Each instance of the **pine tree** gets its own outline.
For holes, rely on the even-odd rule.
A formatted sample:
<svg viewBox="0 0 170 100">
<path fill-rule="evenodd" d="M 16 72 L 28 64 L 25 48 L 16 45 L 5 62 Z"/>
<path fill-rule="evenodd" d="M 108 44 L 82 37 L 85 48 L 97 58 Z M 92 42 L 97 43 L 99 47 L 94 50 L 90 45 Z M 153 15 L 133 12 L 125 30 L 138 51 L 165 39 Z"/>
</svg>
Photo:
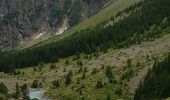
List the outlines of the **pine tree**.
<svg viewBox="0 0 170 100">
<path fill-rule="evenodd" d="M 20 88 L 18 83 L 16 83 L 16 87 L 15 98 L 18 99 L 20 95 Z"/>
<path fill-rule="evenodd" d="M 65 76 L 65 83 L 66 87 L 68 85 L 70 85 L 70 82 L 71 84 L 73 74 L 72 71 L 68 71 L 70 72 Z"/>
<path fill-rule="evenodd" d="M 83 80 L 86 76 L 86 71 L 84 70 L 83 73 L 82 78 Z"/>
<path fill-rule="evenodd" d="M 32 88 L 38 88 L 39 87 L 38 82 L 38 80 L 34 80 L 32 84 Z"/>
<path fill-rule="evenodd" d="M 69 63 L 68 59 L 66 59 L 65 64 L 68 65 Z"/>
<path fill-rule="evenodd" d="M 2 81 L 0 84 L 0 93 L 6 95 L 8 94 L 8 89 Z"/>
<path fill-rule="evenodd" d="M 111 100 L 111 99 L 110 95 L 107 95 L 107 99 L 105 100 Z"/>
<path fill-rule="evenodd" d="M 53 81 L 53 85 L 55 88 L 60 87 L 60 84 L 58 79 Z"/>
<path fill-rule="evenodd" d="M 108 78 L 110 83 L 114 82 L 113 81 L 113 77 L 112 68 L 109 66 L 107 66 L 106 69 L 106 73 L 105 73 L 107 78 Z"/>
<path fill-rule="evenodd" d="M 103 83 L 101 81 L 97 81 L 96 86 L 96 88 L 102 88 L 103 87 Z"/>
</svg>

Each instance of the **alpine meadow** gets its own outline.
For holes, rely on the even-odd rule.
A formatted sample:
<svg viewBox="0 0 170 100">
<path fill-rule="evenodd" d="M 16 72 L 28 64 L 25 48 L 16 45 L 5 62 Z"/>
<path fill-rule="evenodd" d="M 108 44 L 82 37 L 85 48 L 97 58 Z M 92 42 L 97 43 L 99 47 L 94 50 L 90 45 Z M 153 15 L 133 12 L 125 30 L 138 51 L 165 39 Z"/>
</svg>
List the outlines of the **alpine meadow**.
<svg viewBox="0 0 170 100">
<path fill-rule="evenodd" d="M 6 0 L 1 0 L 0 3 L 0 84 L 0 100 L 169 100 L 170 96 L 169 88 L 170 90 L 170 0 L 31 0 L 18 0 L 14 1 Z"/>
</svg>

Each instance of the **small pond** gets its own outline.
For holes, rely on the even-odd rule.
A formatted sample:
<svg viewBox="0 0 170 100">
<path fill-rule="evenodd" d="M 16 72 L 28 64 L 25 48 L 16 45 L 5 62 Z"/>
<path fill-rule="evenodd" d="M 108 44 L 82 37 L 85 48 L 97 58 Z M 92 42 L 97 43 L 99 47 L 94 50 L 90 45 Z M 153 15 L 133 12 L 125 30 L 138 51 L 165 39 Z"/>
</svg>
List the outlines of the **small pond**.
<svg viewBox="0 0 170 100">
<path fill-rule="evenodd" d="M 49 100 L 51 99 L 47 99 L 49 98 L 45 96 L 44 93 L 45 91 L 43 89 L 31 88 L 29 90 L 29 94 L 28 94 L 31 100 L 32 99 L 45 100 Z"/>
</svg>

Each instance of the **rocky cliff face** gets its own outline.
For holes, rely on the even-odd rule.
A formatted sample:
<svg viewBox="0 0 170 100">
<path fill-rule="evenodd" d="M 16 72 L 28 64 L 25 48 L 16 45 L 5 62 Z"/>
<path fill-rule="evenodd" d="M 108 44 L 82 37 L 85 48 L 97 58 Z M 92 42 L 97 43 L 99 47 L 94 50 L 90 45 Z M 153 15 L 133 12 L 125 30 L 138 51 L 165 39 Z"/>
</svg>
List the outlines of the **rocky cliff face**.
<svg viewBox="0 0 170 100">
<path fill-rule="evenodd" d="M 57 31 L 63 24 L 64 23 L 66 27 L 71 27 L 75 25 L 81 21 L 97 13 L 109 0 L 0 0 L 0 51 L 6 51 L 14 49 L 17 46 L 23 41 L 28 41 L 32 36 L 36 35 L 41 32 Z"/>
</svg>

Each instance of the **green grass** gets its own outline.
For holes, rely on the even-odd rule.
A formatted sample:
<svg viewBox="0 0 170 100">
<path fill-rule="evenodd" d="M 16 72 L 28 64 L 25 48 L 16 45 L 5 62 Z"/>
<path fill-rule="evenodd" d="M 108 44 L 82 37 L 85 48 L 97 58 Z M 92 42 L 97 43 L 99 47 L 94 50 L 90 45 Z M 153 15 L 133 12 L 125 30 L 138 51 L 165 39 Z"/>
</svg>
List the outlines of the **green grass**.
<svg viewBox="0 0 170 100">
<path fill-rule="evenodd" d="M 22 83 L 26 83 L 29 85 L 34 81 L 32 80 L 37 79 L 42 82 L 42 83 L 44 87 L 42 88 L 47 91 L 46 92 L 49 97 L 53 97 L 55 99 L 61 97 L 60 94 L 61 94 L 66 97 L 75 98 L 73 99 L 66 99 L 69 100 L 81 100 L 83 99 L 78 99 L 82 97 L 82 96 L 90 98 L 85 100 L 106 100 L 108 94 L 110 95 L 111 99 L 111 100 L 115 100 L 119 99 L 128 100 L 131 96 L 128 91 L 129 89 L 126 85 L 128 81 L 126 79 L 122 80 L 120 76 L 130 68 L 125 68 L 128 57 L 120 63 L 124 63 L 122 65 L 115 67 L 116 64 L 112 64 L 111 62 L 105 63 L 105 67 L 107 65 L 111 65 L 113 68 L 113 72 L 114 76 L 117 81 L 116 83 L 111 84 L 107 82 L 107 79 L 105 73 L 105 69 L 101 69 L 101 65 L 96 65 L 97 69 L 99 69 L 99 72 L 92 74 L 91 73 L 93 69 L 93 65 L 86 65 L 86 61 L 95 63 L 101 60 L 99 59 L 94 62 L 92 61 L 97 57 L 92 57 L 91 61 L 82 57 L 86 56 L 85 54 L 81 54 L 80 57 L 81 57 L 81 61 L 84 62 L 83 68 L 87 66 L 88 70 L 86 74 L 86 78 L 82 79 L 81 80 L 82 72 L 77 74 L 77 70 L 78 66 L 74 67 L 71 67 L 73 72 L 74 72 L 72 82 L 69 87 L 65 87 L 64 80 L 65 80 L 64 75 L 60 75 L 64 73 L 63 70 L 64 67 L 67 68 L 66 74 L 69 70 L 69 67 L 73 65 L 78 61 L 74 60 L 72 60 L 74 56 L 72 56 L 64 59 L 60 59 L 59 61 L 54 63 L 57 67 L 53 69 L 50 69 L 50 63 L 41 65 L 43 66 L 43 67 L 41 71 L 37 70 L 38 71 L 34 71 L 34 67 L 27 68 L 21 69 L 17 69 L 17 71 L 24 72 L 25 74 L 26 75 L 19 74 L 21 75 L 8 75 L 9 80 L 12 84 L 13 80 L 12 82 L 11 78 L 14 78 L 17 82 Z M 149 60 L 149 62 L 148 61 L 145 56 L 147 56 L 144 54 L 140 55 L 137 53 L 138 54 L 133 54 L 136 55 L 131 58 L 132 62 L 132 67 L 135 73 L 142 69 L 143 68 L 148 65 L 148 63 L 152 63 L 152 60 Z M 168 35 L 161 39 L 159 39 L 155 40 L 157 41 L 144 43 L 142 47 L 146 48 L 151 47 L 158 47 L 155 45 L 159 43 L 161 44 L 168 40 L 170 36 Z M 99 53 L 101 57 L 102 56 L 106 56 L 110 57 L 112 55 L 120 55 L 115 53 L 121 51 L 119 50 L 123 51 L 126 49 L 118 49 L 116 50 L 109 50 L 107 54 L 105 53 Z M 106 82 L 106 85 L 102 88 L 97 89 L 95 86 L 97 80 L 101 80 L 102 82 Z M 52 88 L 52 81 L 57 79 L 61 79 L 59 88 Z M 158 52 L 153 52 L 152 56 L 153 55 L 155 55 L 160 56 L 157 58 L 163 57 L 163 55 L 159 55 L 163 53 L 163 52 L 158 50 Z M 81 96 L 78 91 L 82 84 L 86 87 L 82 90 L 83 94 Z M 117 94 L 117 90 L 121 89 L 120 88 L 122 89 L 122 93 L 121 95 Z M 68 59 L 70 63 L 69 65 L 65 65 L 65 63 L 66 59 Z M 77 78 L 80 78 L 80 84 L 77 84 Z M 137 67 L 136 64 L 139 61 L 141 66 Z M 120 67 L 122 67 L 120 70 L 116 69 Z M 15 85 L 13 86 L 14 88 L 12 89 L 15 89 Z M 59 73 L 61 70 L 61 74 Z M 134 77 L 135 75 L 131 76 Z M 122 83 L 123 85 L 120 84 Z"/>
<path fill-rule="evenodd" d="M 68 36 L 69 36 L 75 32 L 78 31 L 88 28 L 91 28 L 97 25 L 98 24 L 103 22 L 109 19 L 117 14 L 118 12 L 123 10 L 131 5 L 140 1 L 141 0 L 113 0 L 108 7 L 105 8 L 99 12 L 99 13 L 92 17 L 79 23 L 79 24 L 72 28 L 62 34 L 56 36 L 48 39 L 44 41 L 42 41 L 34 45 L 33 46 L 34 42 L 32 45 L 33 45 L 32 47 L 42 46 L 42 45 L 57 41 L 58 40 L 62 39 Z"/>
<path fill-rule="evenodd" d="M 120 84 L 118 83 L 112 84 L 108 83 L 102 88 L 96 89 L 95 85 L 97 80 L 107 80 L 106 76 L 105 75 L 105 69 L 101 70 L 99 65 L 99 72 L 98 72 L 95 74 L 91 74 L 92 70 L 90 67 L 86 73 L 86 78 L 82 79 L 81 79 L 83 72 L 79 73 L 74 73 L 73 80 L 72 78 L 72 82 L 69 87 L 65 87 L 64 82 L 64 77 L 62 77 L 62 79 L 60 82 L 60 87 L 55 89 L 52 89 L 52 82 L 50 81 L 58 79 L 59 77 L 57 73 L 54 73 L 58 76 L 51 78 L 50 77 L 54 75 L 52 74 L 48 75 L 46 74 L 49 73 L 53 73 L 51 72 L 58 69 L 55 69 L 57 68 L 49 70 L 50 68 L 50 64 L 44 64 L 42 70 L 40 71 L 33 71 L 34 67 L 26 68 L 22 69 L 18 69 L 18 71 L 26 73 L 25 74 L 24 76 L 20 75 L 14 76 L 20 78 L 17 78 L 22 80 L 25 79 L 25 82 L 31 84 L 34 79 L 40 75 L 45 76 L 43 75 L 47 75 L 48 76 L 49 79 L 45 80 L 45 82 L 43 82 L 44 89 L 48 91 L 45 92 L 51 97 L 56 98 L 62 97 L 59 95 L 61 94 L 66 98 L 76 98 L 76 100 L 80 100 L 77 98 L 85 97 L 90 98 L 87 100 L 105 100 L 109 94 L 112 99 L 115 100 L 120 98 L 124 98 L 124 96 L 117 95 L 115 92 L 120 86 Z M 59 69 L 64 67 L 65 66 L 66 66 L 65 63 L 66 59 L 60 59 L 59 61 L 55 63 L 56 65 L 60 67 Z M 70 64 L 66 67 L 68 72 L 68 66 L 74 64 L 72 63 L 76 63 L 76 61 L 72 61 L 73 57 L 73 56 L 66 58 L 69 60 Z M 82 90 L 83 94 L 81 95 L 79 95 L 79 91 L 78 91 L 82 84 L 86 87 L 83 89 Z M 88 60 L 83 58 L 84 54 L 81 54 L 81 59 L 83 62 Z M 77 78 L 80 78 L 80 84 L 77 84 Z M 76 72 L 77 67 L 75 67 L 74 69 L 73 67 L 73 72 Z M 31 76 L 31 79 L 28 78 L 28 76 Z M 118 73 L 114 72 L 115 75 L 118 75 L 116 74 Z M 87 67 L 85 64 L 83 67 Z M 42 80 L 41 78 L 37 80 Z M 91 58 L 94 59 L 95 59 L 95 57 Z M 68 99 L 66 100 L 70 100 L 72 99 Z M 74 89 L 71 88 L 74 87 Z M 40 74 L 43 73 L 45 74 Z"/>
</svg>

